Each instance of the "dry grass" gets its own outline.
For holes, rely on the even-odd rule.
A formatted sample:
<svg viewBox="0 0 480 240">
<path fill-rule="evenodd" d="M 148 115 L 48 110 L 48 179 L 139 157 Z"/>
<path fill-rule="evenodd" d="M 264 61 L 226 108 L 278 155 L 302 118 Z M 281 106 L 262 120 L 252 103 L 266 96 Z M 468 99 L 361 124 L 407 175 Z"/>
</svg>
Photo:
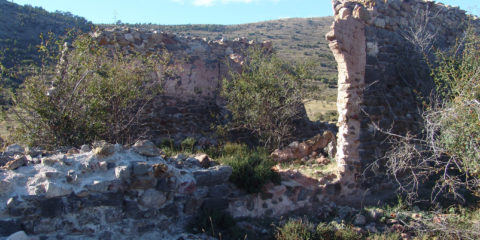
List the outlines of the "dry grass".
<svg viewBox="0 0 480 240">
<path fill-rule="evenodd" d="M 308 116 L 311 121 L 324 120 L 326 119 L 321 119 L 321 116 L 323 116 L 327 115 L 332 112 L 336 112 L 337 111 L 336 102 L 331 102 L 323 100 L 306 100 L 304 103 L 306 111 Z"/>
</svg>

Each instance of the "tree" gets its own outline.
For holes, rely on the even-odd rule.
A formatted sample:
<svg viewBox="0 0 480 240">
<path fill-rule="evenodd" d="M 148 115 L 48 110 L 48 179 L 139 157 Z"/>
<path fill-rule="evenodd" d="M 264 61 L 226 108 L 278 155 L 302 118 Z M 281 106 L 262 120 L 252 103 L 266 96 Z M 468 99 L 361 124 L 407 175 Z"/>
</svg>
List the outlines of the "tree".
<svg viewBox="0 0 480 240">
<path fill-rule="evenodd" d="M 274 54 L 264 52 L 262 49 L 253 49 L 248 52 L 244 63 L 240 72 L 231 71 L 230 79 L 223 79 L 222 96 L 226 99 L 227 103 L 226 107 L 231 113 L 232 120 L 229 125 L 230 129 L 245 129 L 256 135 L 264 145 L 272 148 L 278 147 L 287 141 L 291 137 L 295 127 L 295 121 L 300 119 L 303 107 L 302 98 L 302 79 L 306 78 L 307 70 L 305 65 L 292 66 L 281 60 Z"/>
</svg>

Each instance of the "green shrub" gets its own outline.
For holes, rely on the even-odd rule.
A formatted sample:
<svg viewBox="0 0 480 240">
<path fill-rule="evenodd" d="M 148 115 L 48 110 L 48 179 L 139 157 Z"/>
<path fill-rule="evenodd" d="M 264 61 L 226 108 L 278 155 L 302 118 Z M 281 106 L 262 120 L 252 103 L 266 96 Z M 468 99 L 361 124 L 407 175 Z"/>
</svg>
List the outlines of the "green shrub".
<svg viewBox="0 0 480 240">
<path fill-rule="evenodd" d="M 270 159 L 267 149 L 259 148 L 255 150 L 246 150 L 249 148 L 244 145 L 234 144 L 227 144 L 224 148 L 225 151 L 223 156 L 218 160 L 223 164 L 231 166 L 233 170 L 230 180 L 232 182 L 238 187 L 245 190 L 249 193 L 255 193 L 260 192 L 265 183 L 269 182 L 280 183 L 280 177 L 278 173 L 272 170 L 272 168 L 276 163 Z"/>
<path fill-rule="evenodd" d="M 119 50 L 109 49 L 99 46 L 97 42 L 87 34 L 77 38 L 73 43 L 71 49 L 67 51 L 62 44 L 58 44 L 58 49 L 63 50 L 57 55 L 52 54 L 51 46 L 42 45 L 40 49 L 46 55 L 45 59 L 58 60 L 57 65 L 53 66 L 45 61 L 40 68 L 33 70 L 30 76 L 25 80 L 23 88 L 18 91 L 12 110 L 15 116 L 15 120 L 20 123 L 20 127 L 16 129 L 15 139 L 28 145 L 51 147 L 57 145 L 79 145 L 101 139 L 112 142 L 128 143 L 134 141 L 140 130 L 138 117 L 145 105 L 161 92 L 161 82 L 153 80 L 152 73 L 157 72 L 159 65 L 163 65 L 165 74 L 169 74 L 171 68 L 167 66 L 169 59 L 168 54 L 160 55 L 153 54 L 148 56 L 137 53 L 125 54 Z"/>
<path fill-rule="evenodd" d="M 278 147 L 290 138 L 295 128 L 295 121 L 302 117 L 303 97 L 301 86 L 302 80 L 307 78 L 307 67 L 303 65 L 297 66 L 293 66 L 281 60 L 273 54 L 263 52 L 260 48 L 248 52 L 240 73 L 232 71 L 230 79 L 224 79 L 222 87 L 222 95 L 227 101 L 226 107 L 231 113 L 232 119 L 229 125 L 232 129 L 245 129 L 258 136 L 262 143 L 266 146 L 272 148 Z"/>
<path fill-rule="evenodd" d="M 473 31 L 469 31 L 461 46 L 454 48 L 464 50 L 453 53 L 438 53 L 438 66 L 433 71 L 432 75 L 436 83 L 438 99 L 427 106 L 423 114 L 423 131 L 417 135 L 408 134 L 402 137 L 395 138 L 394 145 L 386 156 L 389 171 L 399 183 L 401 191 L 405 192 L 410 200 L 418 200 L 417 198 L 428 198 L 432 201 L 440 200 L 439 197 L 452 197 L 462 202 L 467 202 L 466 198 L 473 193 L 480 197 L 480 64 L 480 36 Z M 431 193 L 427 197 L 425 193 Z"/>
<path fill-rule="evenodd" d="M 324 240 L 335 239 L 336 228 L 333 226 L 329 224 L 323 223 L 319 223 L 316 228 L 316 232 L 315 234 L 316 238 L 320 240 Z"/>
<path fill-rule="evenodd" d="M 280 228 L 277 229 L 275 236 L 276 240 L 311 240 L 315 239 L 315 232 L 313 224 L 306 220 L 300 219 L 291 219 Z"/>
<path fill-rule="evenodd" d="M 241 154 L 248 153 L 249 151 L 248 146 L 244 145 L 246 144 L 241 144 L 228 142 L 223 146 L 222 150 L 222 154 L 226 156 L 232 156 L 237 154 Z"/>
<path fill-rule="evenodd" d="M 193 153 L 196 142 L 195 138 L 189 137 L 183 140 L 180 145 L 181 145 L 182 151 L 186 151 L 191 152 Z"/>
</svg>

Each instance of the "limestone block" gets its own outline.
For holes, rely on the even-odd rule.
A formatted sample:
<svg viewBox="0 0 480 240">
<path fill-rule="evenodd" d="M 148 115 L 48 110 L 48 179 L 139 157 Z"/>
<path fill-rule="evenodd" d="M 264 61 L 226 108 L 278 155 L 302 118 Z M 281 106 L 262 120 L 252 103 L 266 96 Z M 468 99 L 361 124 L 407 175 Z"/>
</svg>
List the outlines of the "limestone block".
<svg viewBox="0 0 480 240">
<path fill-rule="evenodd" d="M 71 187 L 69 187 L 57 184 L 53 182 L 48 182 L 45 186 L 45 193 L 47 198 L 50 198 L 68 195 L 73 192 L 72 191 Z"/>
<path fill-rule="evenodd" d="M 26 164 L 27 162 L 27 160 L 25 156 L 16 156 L 15 159 L 11 160 L 12 161 L 7 162 L 5 166 L 2 167 L 5 169 L 10 170 L 14 170 Z"/>
<path fill-rule="evenodd" d="M 220 184 L 225 183 L 229 178 L 232 173 L 232 167 L 223 165 L 218 165 L 220 166 L 217 166 L 206 169 L 197 170 L 193 172 L 193 175 L 195 179 L 198 186 L 208 186 Z"/>
<path fill-rule="evenodd" d="M 94 144 L 95 150 L 94 148 L 94 153 L 99 157 L 107 157 L 115 153 L 115 146 L 112 144 L 108 143 L 104 141 L 99 141 L 101 142 L 95 142 Z"/>
<path fill-rule="evenodd" d="M 150 166 L 147 162 L 133 162 L 132 165 L 132 172 L 134 176 L 142 176 L 146 175 L 150 172 L 151 168 L 151 164 Z"/>
<path fill-rule="evenodd" d="M 20 154 L 24 153 L 25 149 L 21 146 L 17 144 L 13 144 L 6 147 L 4 153 L 5 154 L 9 155 Z"/>
<path fill-rule="evenodd" d="M 152 189 L 149 189 L 144 192 L 140 198 L 139 203 L 143 206 L 149 208 L 157 209 L 161 208 L 164 203 L 165 203 L 167 199 L 165 195 L 162 193 L 156 190 Z"/>
<path fill-rule="evenodd" d="M 24 231 L 20 231 L 18 232 L 17 232 L 9 236 L 6 240 L 31 240 L 30 236 L 29 238 L 28 236 Z"/>
<path fill-rule="evenodd" d="M 129 166 L 117 166 L 115 169 L 115 177 L 120 180 L 129 180 L 131 177 L 131 170 Z"/>
<path fill-rule="evenodd" d="M 162 153 L 160 149 L 156 147 L 154 143 L 150 141 L 146 140 L 139 140 L 133 145 L 132 150 L 142 155 L 149 157 L 153 157 L 158 156 Z"/>
</svg>

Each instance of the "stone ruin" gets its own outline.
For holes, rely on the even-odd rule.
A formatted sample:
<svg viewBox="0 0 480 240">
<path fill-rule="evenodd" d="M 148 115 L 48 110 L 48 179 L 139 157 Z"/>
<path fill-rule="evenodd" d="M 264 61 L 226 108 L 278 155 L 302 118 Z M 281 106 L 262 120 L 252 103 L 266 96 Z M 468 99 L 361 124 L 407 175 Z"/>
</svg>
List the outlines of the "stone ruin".
<svg viewBox="0 0 480 240">
<path fill-rule="evenodd" d="M 395 188 L 385 184 L 377 184 L 385 181 L 385 177 L 381 175 L 376 178 L 370 174 L 365 174 L 373 162 L 381 158 L 390 147 L 383 131 L 389 131 L 395 134 L 418 133 L 420 101 L 418 96 L 429 96 L 434 87 L 429 77 L 423 56 L 427 56 L 437 50 L 447 50 L 453 47 L 463 36 L 468 24 L 478 25 L 478 21 L 461 9 L 429 1 L 417 0 L 333 0 L 335 19 L 330 31 L 326 37 L 338 65 L 338 96 L 337 105 L 339 114 L 336 157 L 341 177 L 341 191 L 345 198 L 361 200 L 364 196 L 381 197 Z"/>
<path fill-rule="evenodd" d="M 228 78 L 230 70 L 236 71 L 240 70 L 246 50 L 254 46 L 262 48 L 266 51 L 272 51 L 272 43 L 268 41 L 258 43 L 242 38 L 231 40 L 224 39 L 211 41 L 195 37 L 182 37 L 174 34 L 142 29 L 119 27 L 101 29 L 90 34 L 104 47 L 121 49 L 127 53 L 133 50 L 143 53 L 157 53 L 168 52 L 171 56 L 171 64 L 175 66 L 174 76 L 166 79 L 163 83 L 163 93 L 155 99 L 145 110 L 141 119 L 149 138 L 159 141 L 163 138 L 170 138 L 180 140 L 195 134 L 212 132 L 211 125 L 221 113 L 222 100 L 219 95 L 219 89 L 224 78 Z M 204 136 L 194 136 L 199 138 Z"/>
<path fill-rule="evenodd" d="M 336 141 L 338 172 L 318 179 L 314 179 L 294 171 L 281 171 L 282 184 L 267 184 L 259 194 L 247 194 L 228 181 L 232 169 L 209 160 L 207 156 L 191 156 L 179 155 L 168 158 L 151 142 L 141 141 L 130 147 L 101 142 L 78 149 L 62 149 L 53 152 L 29 150 L 13 145 L 0 155 L 0 237 L 20 231 L 47 239 L 63 238 L 74 239 L 124 239 L 140 237 L 146 239 L 210 239 L 204 235 L 192 235 L 184 233 L 185 226 L 201 209 L 214 208 L 228 212 L 248 228 L 255 229 L 249 218 L 277 217 L 300 211 L 319 215 L 337 212 L 347 216 L 345 208 L 335 209 L 335 202 L 356 205 L 374 203 L 390 194 L 394 187 L 382 179 L 374 183 L 364 174 L 369 165 L 383 155 L 388 148 L 385 135 L 378 129 L 385 129 L 400 134 L 417 130 L 419 117 L 417 92 L 428 95 L 432 84 L 423 78 L 422 63 L 417 51 L 452 48 L 464 31 L 469 18 L 464 11 L 428 1 L 410 0 L 333 0 L 335 20 L 327 37 L 338 65 L 338 94 L 339 128 Z M 145 122 L 155 136 L 189 134 L 210 125 L 209 112 L 218 110 L 218 90 L 221 80 L 228 72 L 227 63 L 238 68 L 242 60 L 242 51 L 255 43 L 242 39 L 231 41 L 206 41 L 195 38 L 181 38 L 171 34 L 116 28 L 92 34 L 103 45 L 145 51 L 170 50 L 183 68 L 178 78 L 165 81 L 166 94 L 155 101 L 145 114 Z M 294 144 L 276 154 L 278 158 L 303 157 L 319 147 L 335 141 L 332 134 L 327 132 L 310 140 Z M 415 37 L 435 38 L 431 45 L 426 45 L 419 49 L 412 40 L 413 34 L 422 34 Z M 425 31 L 419 33 L 414 30 L 421 26 Z M 260 45 L 272 49 L 267 42 Z"/>
</svg>

